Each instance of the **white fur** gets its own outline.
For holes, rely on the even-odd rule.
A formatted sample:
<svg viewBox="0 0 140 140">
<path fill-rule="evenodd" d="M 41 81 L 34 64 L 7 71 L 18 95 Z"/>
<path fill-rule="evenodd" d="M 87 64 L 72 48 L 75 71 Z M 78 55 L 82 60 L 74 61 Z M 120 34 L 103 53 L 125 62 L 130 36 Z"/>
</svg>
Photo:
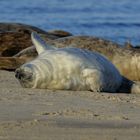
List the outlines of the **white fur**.
<svg viewBox="0 0 140 140">
<path fill-rule="evenodd" d="M 38 53 L 39 54 L 43 52 L 45 50 L 43 49 L 51 50 L 56 49 L 52 46 L 50 46 L 45 43 L 45 41 L 40 38 L 41 37 L 37 35 L 39 34 L 33 33 L 31 34 L 32 44 L 33 42 L 34 46 L 37 46 L 36 49 Z"/>
<path fill-rule="evenodd" d="M 140 82 L 136 81 L 138 82 L 134 82 L 131 88 L 131 93 L 138 94 L 140 94 Z"/>
<path fill-rule="evenodd" d="M 98 53 L 80 49 L 76 48 L 68 48 L 54 49 L 47 45 L 46 47 L 43 42 L 43 46 L 41 40 L 37 34 L 33 33 L 32 36 L 32 40 L 39 54 L 39 56 L 34 60 L 30 62 L 23 65 L 20 69 L 26 72 L 27 68 L 27 67 L 31 69 L 33 73 L 34 78 L 32 82 L 28 83 L 28 85 L 30 84 L 32 88 L 40 88 L 55 89 L 76 90 L 88 90 L 97 91 L 116 92 L 116 91 L 120 86 L 122 82 L 122 78 L 115 66 L 104 57 Z"/>
</svg>

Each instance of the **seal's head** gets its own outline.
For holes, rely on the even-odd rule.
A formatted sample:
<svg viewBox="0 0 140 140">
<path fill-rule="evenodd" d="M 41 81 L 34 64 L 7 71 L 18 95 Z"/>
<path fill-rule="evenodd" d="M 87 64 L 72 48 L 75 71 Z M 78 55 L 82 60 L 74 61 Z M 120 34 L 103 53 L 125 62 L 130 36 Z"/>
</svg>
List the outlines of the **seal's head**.
<svg viewBox="0 0 140 140">
<path fill-rule="evenodd" d="M 34 86 L 35 79 L 34 81 L 35 77 L 35 73 L 33 69 L 32 65 L 28 64 L 26 64 L 20 67 L 21 68 L 16 69 L 15 73 L 15 77 L 20 81 L 20 83 L 23 87 L 30 88 Z"/>
<path fill-rule="evenodd" d="M 50 79 L 50 75 L 48 71 L 48 70 L 50 66 L 48 63 L 48 66 L 46 60 L 44 63 L 38 58 L 35 59 L 35 60 L 28 62 L 22 65 L 20 68 L 16 69 L 15 74 L 15 76 L 19 81 L 23 87 L 30 88 L 46 88 L 46 84 L 47 84 L 49 77 Z M 45 51 L 54 50 L 55 48 L 46 44 L 44 40 L 41 39 L 39 35 L 34 32 L 31 35 L 32 42 L 34 45 L 37 51 L 38 55 L 39 55 Z"/>
</svg>

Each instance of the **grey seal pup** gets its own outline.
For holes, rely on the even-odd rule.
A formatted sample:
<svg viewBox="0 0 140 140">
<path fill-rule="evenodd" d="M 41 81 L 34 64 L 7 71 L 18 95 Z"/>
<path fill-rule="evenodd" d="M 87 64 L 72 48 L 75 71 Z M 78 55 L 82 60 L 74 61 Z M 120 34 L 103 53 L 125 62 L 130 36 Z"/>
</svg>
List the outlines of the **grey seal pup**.
<svg viewBox="0 0 140 140">
<path fill-rule="evenodd" d="M 23 87 L 30 88 L 54 89 L 61 90 L 88 90 L 96 92 L 117 92 L 120 88 L 122 86 L 123 80 L 124 79 L 114 65 L 106 58 L 100 54 L 99 53 L 83 49 L 71 47 L 62 48 L 58 48 L 49 45 L 43 40 L 41 38 L 38 34 L 33 32 L 31 36 L 32 41 L 38 53 L 38 57 L 35 59 L 22 65 L 21 67 L 16 70 L 16 74 L 15 75 Z M 133 88 L 132 92 L 138 92 L 140 87 L 135 84 L 134 83 L 131 87 Z"/>
</svg>

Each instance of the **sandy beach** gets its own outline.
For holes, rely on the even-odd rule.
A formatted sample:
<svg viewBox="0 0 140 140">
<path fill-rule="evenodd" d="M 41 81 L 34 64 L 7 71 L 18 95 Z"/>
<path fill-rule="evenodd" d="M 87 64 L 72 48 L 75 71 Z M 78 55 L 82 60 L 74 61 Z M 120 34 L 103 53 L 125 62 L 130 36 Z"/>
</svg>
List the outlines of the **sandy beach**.
<svg viewBox="0 0 140 140">
<path fill-rule="evenodd" d="M 13 72 L 0 71 L 0 140 L 56 140 L 94 140 L 92 139 L 101 140 L 121 140 L 119 139 L 128 140 L 140 140 L 140 95 L 136 94 L 123 94 L 101 93 L 102 94 L 85 91 L 55 91 L 39 89 L 26 89 L 21 87 L 19 83 L 15 78 Z"/>
</svg>

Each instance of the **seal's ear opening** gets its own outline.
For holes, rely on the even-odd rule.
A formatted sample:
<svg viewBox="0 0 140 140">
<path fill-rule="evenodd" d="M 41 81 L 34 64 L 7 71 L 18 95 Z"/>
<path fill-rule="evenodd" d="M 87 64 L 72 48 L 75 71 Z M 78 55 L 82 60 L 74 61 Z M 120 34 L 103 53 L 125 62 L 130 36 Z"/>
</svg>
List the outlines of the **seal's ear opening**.
<svg viewBox="0 0 140 140">
<path fill-rule="evenodd" d="M 33 32 L 32 31 L 31 38 L 32 42 L 36 49 L 38 53 L 39 54 L 45 51 L 46 50 L 54 50 L 55 48 L 47 44 L 37 33 Z"/>
</svg>

